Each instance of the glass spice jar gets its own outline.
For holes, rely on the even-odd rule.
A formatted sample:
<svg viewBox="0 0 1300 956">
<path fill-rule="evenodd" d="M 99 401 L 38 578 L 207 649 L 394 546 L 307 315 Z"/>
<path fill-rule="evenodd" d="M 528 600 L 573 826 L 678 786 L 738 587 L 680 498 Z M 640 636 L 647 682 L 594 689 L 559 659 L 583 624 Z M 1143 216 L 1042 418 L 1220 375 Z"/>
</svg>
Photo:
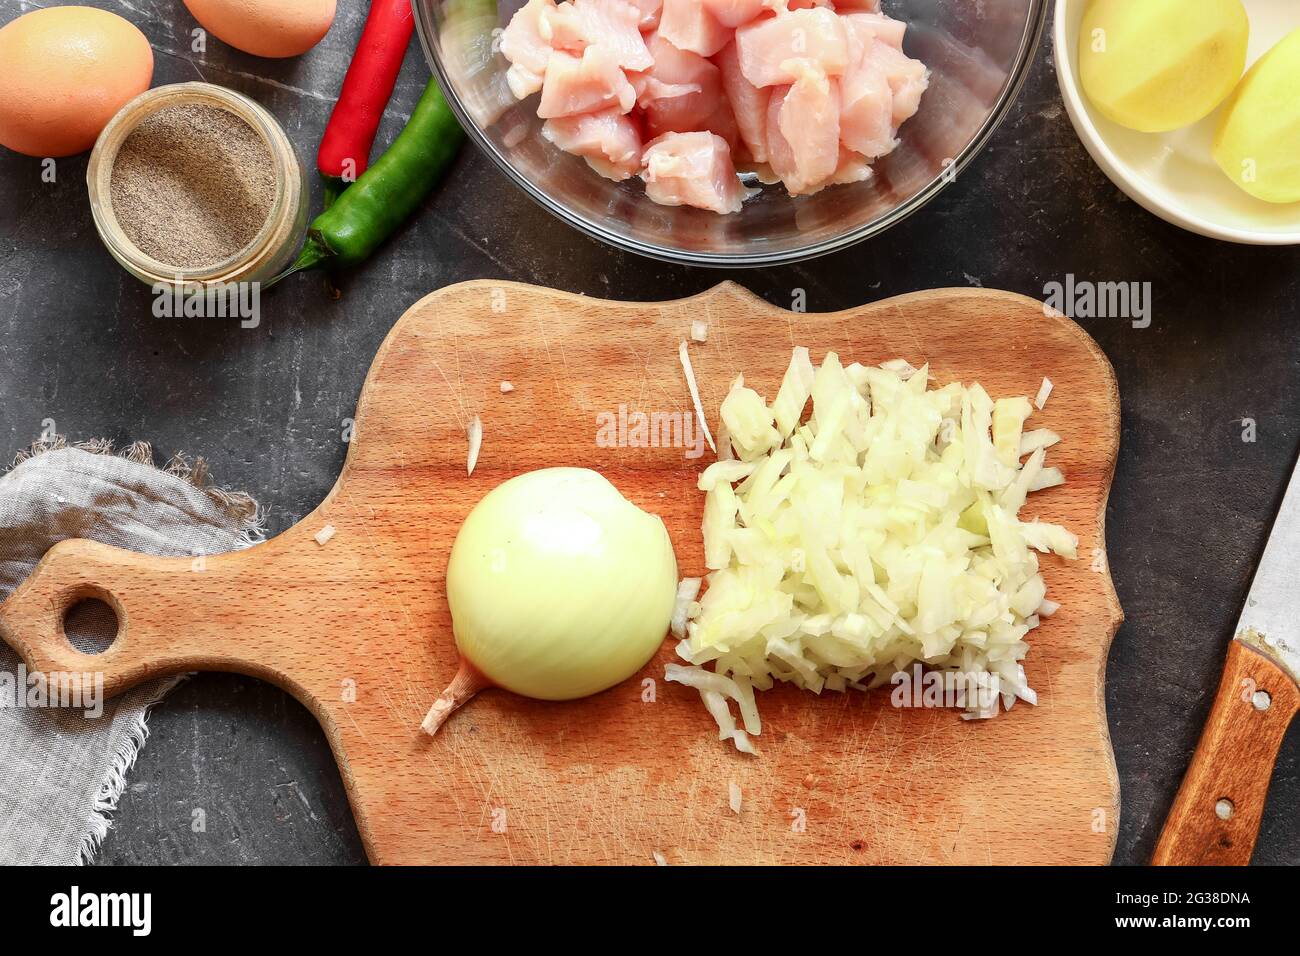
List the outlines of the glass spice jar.
<svg viewBox="0 0 1300 956">
<path fill-rule="evenodd" d="M 190 289 L 244 282 L 266 282 L 287 268 L 304 240 L 309 199 L 302 163 L 282 127 L 267 110 L 246 96 L 213 84 L 190 82 L 153 88 L 127 103 L 110 121 L 98 139 L 88 162 L 87 179 L 92 216 L 99 236 L 110 253 L 129 272 L 147 284 Z M 227 259 L 193 268 L 185 268 L 164 262 L 140 250 L 123 229 L 113 208 L 112 176 L 119 149 L 141 123 L 166 107 L 194 105 L 223 108 L 244 121 L 266 144 L 274 174 L 275 189 L 266 220 L 252 241 Z"/>
</svg>

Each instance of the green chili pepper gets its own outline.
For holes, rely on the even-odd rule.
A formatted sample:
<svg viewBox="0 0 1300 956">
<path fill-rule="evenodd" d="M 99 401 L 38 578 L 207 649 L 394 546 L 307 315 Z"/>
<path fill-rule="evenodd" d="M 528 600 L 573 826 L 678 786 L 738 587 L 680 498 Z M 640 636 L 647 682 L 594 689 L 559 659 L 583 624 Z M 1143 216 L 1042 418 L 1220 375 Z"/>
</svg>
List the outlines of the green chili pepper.
<svg viewBox="0 0 1300 956">
<path fill-rule="evenodd" d="M 342 178 L 322 175 L 323 209 L 328 210 L 348 185 Z"/>
<path fill-rule="evenodd" d="M 361 263 L 419 207 L 456 155 L 465 135 L 434 79 L 430 80 L 404 129 L 384 153 L 309 226 L 307 240 L 296 262 L 278 279 L 298 271 L 320 267 L 352 267 Z"/>
</svg>

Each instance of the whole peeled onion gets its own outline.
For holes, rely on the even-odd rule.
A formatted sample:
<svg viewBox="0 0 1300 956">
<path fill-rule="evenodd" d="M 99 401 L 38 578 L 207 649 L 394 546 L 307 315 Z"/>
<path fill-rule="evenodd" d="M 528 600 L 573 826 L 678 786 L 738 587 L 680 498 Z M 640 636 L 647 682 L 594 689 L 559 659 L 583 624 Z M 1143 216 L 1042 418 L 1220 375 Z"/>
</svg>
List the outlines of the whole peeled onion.
<svg viewBox="0 0 1300 956">
<path fill-rule="evenodd" d="M 676 598 L 677 564 L 663 520 L 633 505 L 601 474 L 581 468 L 549 468 L 520 475 L 501 484 L 481 500 L 466 518 L 452 548 L 447 575 L 447 594 L 463 670 L 426 718 L 425 729 L 432 734 L 453 710 L 483 687 L 494 686 L 540 700 L 567 700 L 597 693 L 632 676 L 654 656 L 666 635 Z"/>
</svg>

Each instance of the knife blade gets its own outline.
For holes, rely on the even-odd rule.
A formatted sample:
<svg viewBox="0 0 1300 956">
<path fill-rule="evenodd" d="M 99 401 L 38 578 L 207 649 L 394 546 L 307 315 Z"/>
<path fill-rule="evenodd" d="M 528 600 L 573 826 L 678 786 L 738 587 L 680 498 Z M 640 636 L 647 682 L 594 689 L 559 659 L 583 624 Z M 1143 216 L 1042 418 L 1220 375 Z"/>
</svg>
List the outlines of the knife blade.
<svg viewBox="0 0 1300 956">
<path fill-rule="evenodd" d="M 1292 476 L 1250 588 L 1239 620 L 1234 638 L 1271 657 L 1288 672 L 1293 681 L 1300 683 L 1300 466 Z"/>
<path fill-rule="evenodd" d="M 1228 653 L 1219 687 L 1201 738 L 1158 841 L 1152 863 L 1158 865 L 1247 865 L 1255 847 L 1272 772 L 1283 738 L 1300 705 L 1300 465 L 1291 478 L 1252 582 Z"/>
</svg>

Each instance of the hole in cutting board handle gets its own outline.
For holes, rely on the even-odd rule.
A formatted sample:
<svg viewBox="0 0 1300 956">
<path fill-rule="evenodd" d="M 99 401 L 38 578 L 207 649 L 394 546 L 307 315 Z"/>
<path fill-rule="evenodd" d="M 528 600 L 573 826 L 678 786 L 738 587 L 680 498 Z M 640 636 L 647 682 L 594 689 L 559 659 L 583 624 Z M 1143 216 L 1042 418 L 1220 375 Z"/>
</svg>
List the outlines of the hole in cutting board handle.
<svg viewBox="0 0 1300 956">
<path fill-rule="evenodd" d="M 93 656 L 105 653 L 118 638 L 121 629 L 119 616 L 110 604 L 98 597 L 91 595 L 78 598 L 66 608 L 62 616 L 63 632 L 70 645 L 80 653 Z"/>
</svg>

